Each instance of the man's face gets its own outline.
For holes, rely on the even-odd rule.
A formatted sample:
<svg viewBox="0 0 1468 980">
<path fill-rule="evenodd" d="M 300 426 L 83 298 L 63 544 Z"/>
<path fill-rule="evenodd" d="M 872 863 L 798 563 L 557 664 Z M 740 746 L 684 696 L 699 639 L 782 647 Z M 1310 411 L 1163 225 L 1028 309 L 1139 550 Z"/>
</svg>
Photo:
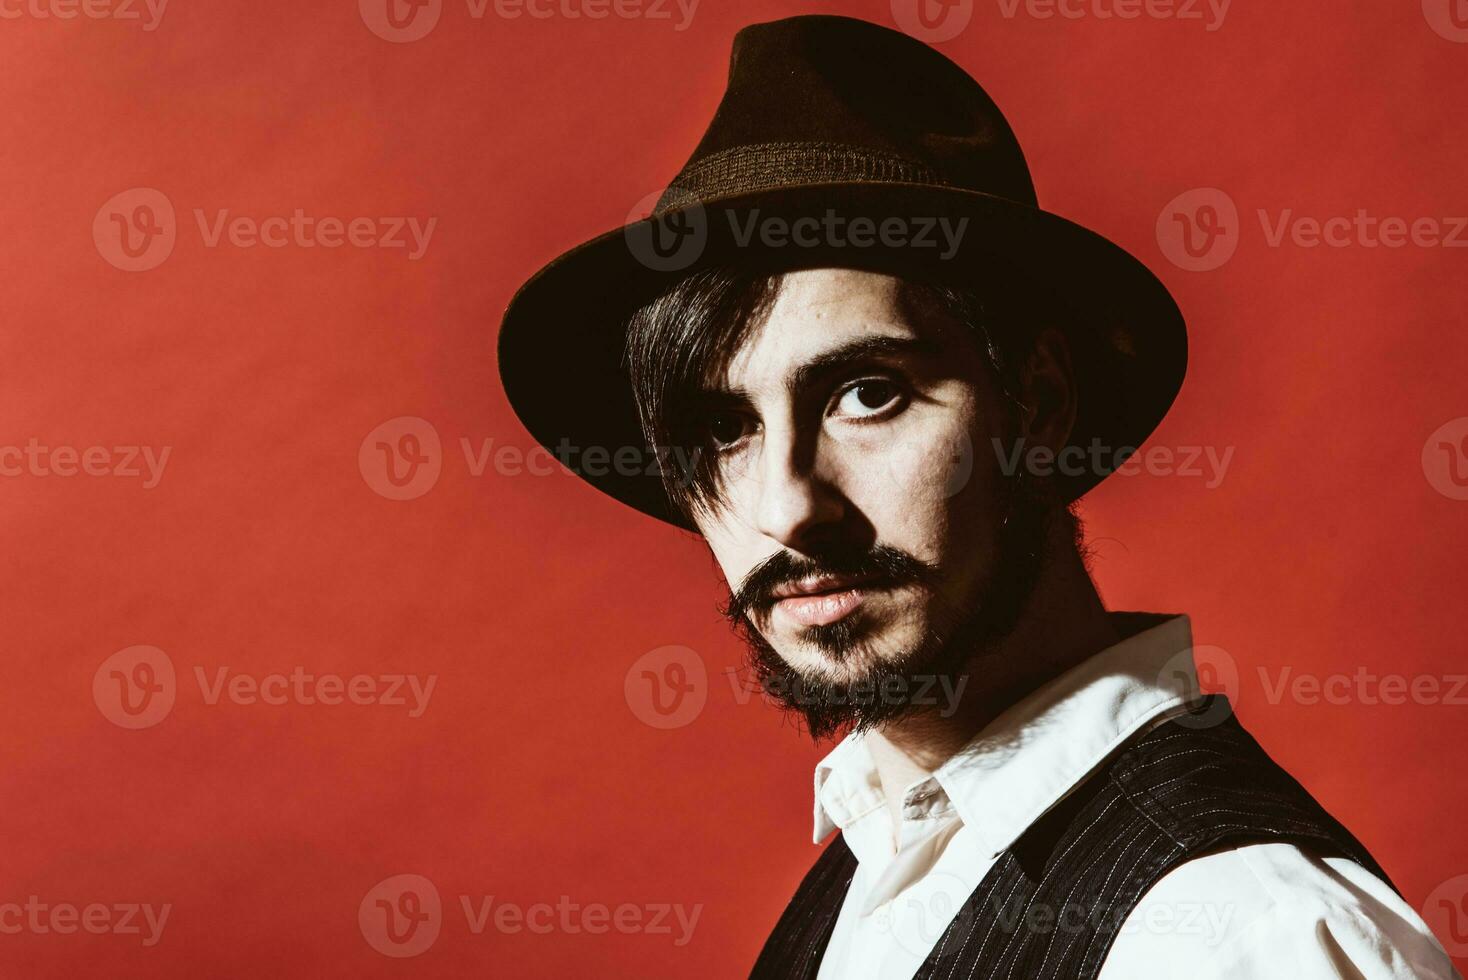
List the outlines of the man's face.
<svg viewBox="0 0 1468 980">
<path fill-rule="evenodd" d="M 818 269 L 786 274 L 767 314 L 731 361 L 722 392 L 711 393 L 707 421 L 723 477 L 724 505 L 699 517 L 699 526 L 731 586 L 731 609 L 757 631 L 750 639 L 774 652 L 796 677 L 840 687 L 933 664 L 951 638 L 973 635 L 971 620 L 986 613 L 1002 577 L 1001 525 L 1011 513 L 1013 481 L 1001 477 L 991 441 L 1006 434 L 998 384 L 973 332 L 936 310 L 915 310 L 897 278 L 865 271 Z"/>
</svg>

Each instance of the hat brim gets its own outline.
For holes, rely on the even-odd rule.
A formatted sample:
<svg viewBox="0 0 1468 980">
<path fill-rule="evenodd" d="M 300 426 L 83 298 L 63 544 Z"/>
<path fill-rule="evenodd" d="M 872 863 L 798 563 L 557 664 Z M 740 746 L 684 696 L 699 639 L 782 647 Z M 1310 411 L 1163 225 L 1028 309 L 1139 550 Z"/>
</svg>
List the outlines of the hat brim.
<svg viewBox="0 0 1468 980">
<path fill-rule="evenodd" d="M 644 514 L 696 531 L 668 502 L 658 471 L 659 460 L 643 439 L 630 381 L 623 365 L 626 323 L 633 311 L 683 276 L 711 265 L 749 261 L 756 246 L 762 262 L 774 257 L 784 267 L 841 266 L 930 272 L 956 284 L 997 263 L 1052 295 L 1059 327 L 1071 342 L 1079 409 L 1070 444 L 1089 453 L 1079 471 L 1056 473 L 1066 500 L 1075 500 L 1099 482 L 1154 431 L 1177 395 L 1186 370 L 1187 344 L 1184 320 L 1168 290 L 1140 260 L 1100 235 L 1050 212 L 986 194 L 945 186 L 864 182 L 842 182 L 775 189 L 688 204 L 601 234 L 552 260 L 518 290 L 504 314 L 498 341 L 498 367 L 510 405 L 532 436 L 587 482 Z M 771 247 L 746 238 L 748 217 L 757 212 L 761 221 L 835 213 L 850 232 L 856 217 L 903 220 L 908 242 L 903 248 L 831 240 Z M 684 248 L 665 255 L 648 249 L 658 223 L 682 222 Z M 967 218 L 955 248 L 936 224 L 929 230 L 934 243 L 924 248 L 915 241 L 928 218 L 949 220 L 949 230 Z"/>
</svg>

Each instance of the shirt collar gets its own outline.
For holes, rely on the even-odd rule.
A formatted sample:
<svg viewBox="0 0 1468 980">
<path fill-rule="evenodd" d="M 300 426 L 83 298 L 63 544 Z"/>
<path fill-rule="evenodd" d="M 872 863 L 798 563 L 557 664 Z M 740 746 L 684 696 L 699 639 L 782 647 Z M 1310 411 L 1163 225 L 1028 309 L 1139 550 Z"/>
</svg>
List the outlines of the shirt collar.
<svg viewBox="0 0 1468 980">
<path fill-rule="evenodd" d="M 1124 742 L 1147 725 L 1181 711 L 1199 695 L 1188 616 L 1112 612 L 1111 619 L 1123 639 L 1041 686 L 998 716 L 929 777 L 907 788 L 908 801 L 937 788 L 988 853 L 996 856 Z M 885 803 L 880 783 L 863 735 L 854 733 L 841 741 L 815 768 L 814 840 L 818 842 Z"/>
</svg>

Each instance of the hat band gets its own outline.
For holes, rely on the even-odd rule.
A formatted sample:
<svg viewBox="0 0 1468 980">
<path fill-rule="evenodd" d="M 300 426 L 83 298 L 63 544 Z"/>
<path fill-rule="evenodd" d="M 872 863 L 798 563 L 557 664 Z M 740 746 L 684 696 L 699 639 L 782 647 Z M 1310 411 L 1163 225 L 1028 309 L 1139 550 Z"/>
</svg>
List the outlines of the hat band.
<svg viewBox="0 0 1468 980">
<path fill-rule="evenodd" d="M 696 202 L 785 187 L 849 181 L 862 181 L 953 186 L 934 169 L 900 155 L 828 142 L 778 142 L 741 145 L 714 153 L 687 166 L 659 198 L 652 216 Z"/>
</svg>

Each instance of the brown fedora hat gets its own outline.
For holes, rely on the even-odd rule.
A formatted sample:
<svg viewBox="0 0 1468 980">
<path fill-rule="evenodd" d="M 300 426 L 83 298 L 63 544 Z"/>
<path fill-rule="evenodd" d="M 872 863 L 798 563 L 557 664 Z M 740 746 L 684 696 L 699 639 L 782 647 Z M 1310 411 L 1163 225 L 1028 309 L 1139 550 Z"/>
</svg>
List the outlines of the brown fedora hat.
<svg viewBox="0 0 1468 980">
<path fill-rule="evenodd" d="M 1154 430 L 1174 400 L 1184 377 L 1188 349 L 1183 318 L 1166 288 L 1136 257 L 1085 228 L 1039 208 L 1024 154 L 1005 119 L 982 88 L 952 61 L 909 35 L 857 19 L 813 14 L 745 27 L 734 39 L 727 89 L 711 123 L 691 156 L 647 217 L 601 235 L 554 259 L 520 288 L 505 311 L 498 342 L 498 365 L 508 399 L 528 431 L 589 483 L 648 515 L 688 528 L 690 523 L 670 505 L 656 472 L 663 453 L 645 443 L 623 358 L 627 320 L 633 311 L 679 278 L 710 265 L 773 260 L 785 267 L 840 265 L 937 275 L 960 286 L 1002 267 L 1062 312 L 1052 315 L 1071 343 L 1080 401 L 1071 444 L 1088 453 L 1087 464 L 1060 478 L 1072 501 L 1092 487 Z"/>
</svg>

